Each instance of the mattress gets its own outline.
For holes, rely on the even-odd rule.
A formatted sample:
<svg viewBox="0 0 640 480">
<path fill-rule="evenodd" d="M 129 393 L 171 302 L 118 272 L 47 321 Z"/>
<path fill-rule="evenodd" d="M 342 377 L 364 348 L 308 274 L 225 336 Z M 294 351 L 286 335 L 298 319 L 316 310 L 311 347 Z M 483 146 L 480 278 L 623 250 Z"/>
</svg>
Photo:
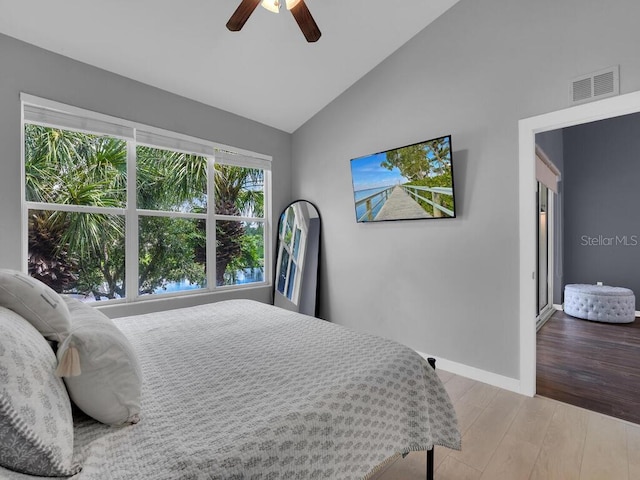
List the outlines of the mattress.
<svg viewBox="0 0 640 480">
<path fill-rule="evenodd" d="M 437 444 L 458 450 L 461 442 L 455 412 L 441 381 L 424 359 L 413 350 L 398 343 L 338 326 L 321 320 L 249 300 L 235 300 L 114 320 L 133 344 L 144 372 L 141 423 L 120 428 L 108 427 L 78 413 L 75 420 L 74 454 L 84 469 L 72 478 L 85 480 L 178 479 L 244 480 L 253 479 L 317 479 L 348 480 L 365 478 L 390 458 L 411 451 L 427 450 Z M 0 469 L 0 478 L 21 479 L 34 478 Z"/>
</svg>

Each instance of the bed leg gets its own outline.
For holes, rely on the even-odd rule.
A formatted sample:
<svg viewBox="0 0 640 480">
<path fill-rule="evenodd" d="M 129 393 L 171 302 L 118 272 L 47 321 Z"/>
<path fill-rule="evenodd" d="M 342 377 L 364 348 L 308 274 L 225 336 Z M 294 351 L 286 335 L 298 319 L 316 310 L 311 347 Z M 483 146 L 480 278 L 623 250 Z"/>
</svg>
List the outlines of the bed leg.
<svg viewBox="0 0 640 480">
<path fill-rule="evenodd" d="M 434 480 L 434 455 L 435 445 L 429 450 L 427 452 L 427 463 L 426 468 L 427 466 L 426 479 L 429 480 Z M 427 360 L 430 366 L 435 370 L 436 366 L 436 359 L 430 356 Z"/>
<path fill-rule="evenodd" d="M 432 357 L 428 357 L 427 360 L 427 361 L 431 367 L 435 370 L 436 368 L 436 359 Z"/>
</svg>

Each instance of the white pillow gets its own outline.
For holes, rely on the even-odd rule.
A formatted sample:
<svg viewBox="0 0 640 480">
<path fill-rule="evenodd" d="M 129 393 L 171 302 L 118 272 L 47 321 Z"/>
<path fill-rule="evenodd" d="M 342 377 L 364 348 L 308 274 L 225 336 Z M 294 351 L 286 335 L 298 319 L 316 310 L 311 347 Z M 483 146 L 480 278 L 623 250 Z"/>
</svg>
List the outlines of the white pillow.
<svg viewBox="0 0 640 480">
<path fill-rule="evenodd" d="M 62 380 L 55 375 L 56 361 L 55 355 L 46 340 L 29 322 L 16 313 L 0 305 L 0 465 L 6 468 L 31 475 L 50 476 L 69 476 L 78 472 L 80 468 L 73 464 L 73 428 L 70 400 Z"/>
<path fill-rule="evenodd" d="M 32 324 L 43 336 L 50 340 L 60 342 L 64 339 L 71 326 L 69 312 L 67 306 L 60 296 L 50 287 L 35 279 L 18 271 L 7 269 L 0 269 L 0 305 L 10 309 L 17 313 Z"/>
<path fill-rule="evenodd" d="M 88 415 L 101 422 L 110 425 L 124 425 L 139 422 L 142 378 L 140 366 L 134 350 L 127 338 L 107 316 L 90 306 L 66 295 L 64 299 L 68 306 L 71 318 L 71 330 L 68 337 L 60 344 L 57 353 L 59 365 L 79 362 L 79 376 L 64 376 L 70 397 L 77 406 Z M 68 374 L 73 375 L 78 373 L 75 368 L 70 368 Z M 77 358 L 76 362 L 67 357 L 75 356 L 77 351 Z"/>
</svg>

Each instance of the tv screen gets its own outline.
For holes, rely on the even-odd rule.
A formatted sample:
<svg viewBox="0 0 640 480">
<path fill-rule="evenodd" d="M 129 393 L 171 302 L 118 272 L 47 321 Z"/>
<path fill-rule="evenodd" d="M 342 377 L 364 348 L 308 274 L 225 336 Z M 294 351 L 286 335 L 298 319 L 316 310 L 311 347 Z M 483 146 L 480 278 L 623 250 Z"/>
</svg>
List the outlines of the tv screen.
<svg viewBox="0 0 640 480">
<path fill-rule="evenodd" d="M 381 221 L 444 218 L 452 218 L 456 216 L 454 196 L 454 189 L 451 146 L 451 136 L 448 135 L 418 143 L 357 158 L 351 160 L 351 168 L 356 216 L 357 222 L 377 222 Z"/>
</svg>

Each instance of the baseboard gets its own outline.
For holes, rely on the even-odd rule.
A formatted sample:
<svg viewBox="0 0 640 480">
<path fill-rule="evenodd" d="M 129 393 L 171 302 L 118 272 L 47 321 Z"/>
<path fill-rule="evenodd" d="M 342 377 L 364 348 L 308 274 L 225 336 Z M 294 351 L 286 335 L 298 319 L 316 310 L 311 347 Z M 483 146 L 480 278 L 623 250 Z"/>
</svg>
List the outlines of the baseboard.
<svg viewBox="0 0 640 480">
<path fill-rule="evenodd" d="M 436 358 L 436 368 L 484 383 L 517 393 L 522 393 L 519 380 L 490 372 L 432 355 L 428 355 L 421 352 L 417 352 L 425 359 L 431 357 Z"/>
</svg>

